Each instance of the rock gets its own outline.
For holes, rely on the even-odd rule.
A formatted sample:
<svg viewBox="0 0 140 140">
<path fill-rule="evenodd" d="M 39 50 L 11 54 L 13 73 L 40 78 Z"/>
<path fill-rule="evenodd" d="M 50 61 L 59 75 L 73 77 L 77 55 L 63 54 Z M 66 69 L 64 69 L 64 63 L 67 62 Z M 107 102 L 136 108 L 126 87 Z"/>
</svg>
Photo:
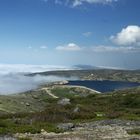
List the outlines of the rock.
<svg viewBox="0 0 140 140">
<path fill-rule="evenodd" d="M 102 117 L 106 115 L 101 113 L 100 113 L 96 113 L 97 118 L 98 117 Z"/>
<path fill-rule="evenodd" d="M 57 102 L 57 104 L 62 105 L 66 105 L 71 104 L 70 101 L 70 99 L 66 98 L 62 99 Z"/>
<path fill-rule="evenodd" d="M 24 105 L 24 102 L 20 102 L 20 104 Z"/>
<path fill-rule="evenodd" d="M 26 106 L 30 106 L 30 104 L 28 103 L 26 103 Z"/>
<path fill-rule="evenodd" d="M 128 139 L 131 140 L 140 140 L 139 138 L 131 138 L 133 139 Z"/>
<path fill-rule="evenodd" d="M 31 96 L 35 99 L 38 99 L 38 96 L 36 95 Z"/>
<path fill-rule="evenodd" d="M 128 129 L 140 128 L 139 121 L 133 121 L 115 120 L 103 120 L 101 121 L 97 121 L 82 123 L 72 124 L 74 123 L 61 123 L 57 125 L 57 129 L 58 128 L 67 132 L 61 133 L 48 133 L 43 129 L 42 128 L 41 133 L 35 134 L 30 134 L 29 136 L 29 133 L 25 135 L 26 134 L 17 134 L 14 136 L 19 137 L 29 137 L 33 140 L 140 140 L 140 136 L 138 135 L 129 135 L 127 132 Z"/>
<path fill-rule="evenodd" d="M 68 81 L 64 80 L 64 81 L 59 82 L 60 85 L 68 84 Z"/>
<path fill-rule="evenodd" d="M 57 128 L 60 129 L 65 130 L 63 131 L 68 131 L 72 130 L 73 127 L 74 129 L 74 124 L 72 123 L 62 123 L 58 125 Z"/>
<path fill-rule="evenodd" d="M 41 129 L 41 134 L 43 135 L 47 135 L 48 134 L 47 131 L 46 131 L 43 129 Z"/>
<path fill-rule="evenodd" d="M 79 109 L 81 108 L 77 107 L 72 111 L 75 113 L 79 112 L 81 110 Z"/>
</svg>

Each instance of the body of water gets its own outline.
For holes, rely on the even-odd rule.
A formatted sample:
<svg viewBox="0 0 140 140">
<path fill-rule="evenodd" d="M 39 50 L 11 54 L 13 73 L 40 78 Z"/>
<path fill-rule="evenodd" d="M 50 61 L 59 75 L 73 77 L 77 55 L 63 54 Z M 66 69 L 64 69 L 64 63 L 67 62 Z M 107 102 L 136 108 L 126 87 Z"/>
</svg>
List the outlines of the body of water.
<svg viewBox="0 0 140 140">
<path fill-rule="evenodd" d="M 125 89 L 135 87 L 140 86 L 140 83 L 132 82 L 115 81 L 108 81 L 110 80 L 97 81 L 99 80 L 95 81 L 91 81 L 87 80 L 81 81 L 82 80 L 78 80 L 76 81 L 68 81 L 70 82 L 66 85 L 72 85 L 83 86 L 96 90 L 100 92 L 110 92 L 116 90 Z"/>
</svg>

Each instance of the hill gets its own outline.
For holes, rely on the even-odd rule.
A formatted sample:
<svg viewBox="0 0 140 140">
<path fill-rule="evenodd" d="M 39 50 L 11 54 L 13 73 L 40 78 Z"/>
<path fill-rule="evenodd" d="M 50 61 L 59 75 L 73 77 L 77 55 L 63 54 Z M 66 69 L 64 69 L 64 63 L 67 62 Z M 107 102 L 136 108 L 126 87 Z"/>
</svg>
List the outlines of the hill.
<svg viewBox="0 0 140 140">
<path fill-rule="evenodd" d="M 98 136 L 101 132 L 98 127 L 104 131 L 102 137 L 99 138 L 101 139 L 107 135 L 111 138 L 117 138 L 118 134 L 120 134 L 118 138 L 122 140 L 126 138 L 139 138 L 140 130 L 139 124 L 140 120 L 140 88 L 128 89 L 126 90 L 116 91 L 112 93 L 102 94 L 96 93 L 90 90 L 84 88 L 64 86 L 65 85 L 52 85 L 40 87 L 38 90 L 32 91 L 15 95 L 5 96 L 1 96 L 1 102 L 0 107 L 1 111 L 0 118 L 0 134 L 11 134 L 17 137 L 27 137 L 33 140 L 42 140 L 41 138 L 43 137 L 55 139 L 56 137 L 60 139 L 65 138 L 76 138 L 82 139 L 87 138 L 88 134 L 92 139 L 93 137 L 98 138 Z M 79 127 L 83 130 L 84 131 L 79 131 Z M 49 133 L 53 131 L 55 133 Z M 117 121 L 112 121 L 115 119 Z"/>
<path fill-rule="evenodd" d="M 51 71 L 39 73 L 35 73 L 28 75 L 31 76 L 38 74 L 46 76 L 51 75 L 55 76 L 66 77 L 68 78 L 73 77 L 78 78 L 82 80 L 106 80 L 123 81 L 140 82 L 140 71 L 138 70 L 120 70 L 104 69 L 97 69 L 99 70 L 95 69 L 97 70 L 73 70 L 57 71 Z"/>
</svg>

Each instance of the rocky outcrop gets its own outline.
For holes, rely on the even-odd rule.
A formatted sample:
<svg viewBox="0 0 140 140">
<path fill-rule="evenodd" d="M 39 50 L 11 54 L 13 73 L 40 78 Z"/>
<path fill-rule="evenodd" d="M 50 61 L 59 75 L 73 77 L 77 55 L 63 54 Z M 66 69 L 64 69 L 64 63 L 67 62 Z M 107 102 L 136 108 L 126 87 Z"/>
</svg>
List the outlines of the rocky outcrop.
<svg viewBox="0 0 140 140">
<path fill-rule="evenodd" d="M 107 120 L 103 121 L 98 121 L 94 122 L 84 123 L 75 124 L 75 125 L 71 123 L 61 124 L 58 125 L 59 129 L 62 129 L 66 131 L 67 132 L 61 133 L 57 133 L 59 134 L 53 133 L 48 133 L 44 130 L 40 131 L 43 133 L 39 134 L 25 134 L 27 135 L 21 134 L 16 134 L 16 136 L 21 137 L 28 137 L 33 139 L 31 140 L 140 140 L 140 135 L 131 135 L 127 133 L 128 130 L 136 128 L 140 128 L 140 122 L 138 121 L 131 121 L 113 120 Z"/>
<path fill-rule="evenodd" d="M 70 99 L 66 98 L 64 98 L 60 100 L 57 102 L 57 104 L 62 105 L 66 105 L 71 104 L 70 101 Z"/>
<path fill-rule="evenodd" d="M 60 123 L 62 124 L 58 124 L 57 128 L 62 130 L 65 131 L 69 131 L 73 129 L 75 127 L 73 123 Z"/>
</svg>

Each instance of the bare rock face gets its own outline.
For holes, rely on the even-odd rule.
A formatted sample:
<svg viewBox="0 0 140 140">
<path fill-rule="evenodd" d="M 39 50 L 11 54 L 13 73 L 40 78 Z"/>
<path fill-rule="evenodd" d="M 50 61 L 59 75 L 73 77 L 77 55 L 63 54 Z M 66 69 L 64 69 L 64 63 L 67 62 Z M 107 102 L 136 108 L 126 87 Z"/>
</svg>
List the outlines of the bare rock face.
<svg viewBox="0 0 140 140">
<path fill-rule="evenodd" d="M 30 106 L 30 104 L 28 103 L 26 103 L 26 106 Z"/>
<path fill-rule="evenodd" d="M 139 138 L 131 138 L 133 139 L 128 139 L 131 140 L 140 140 Z"/>
<path fill-rule="evenodd" d="M 75 125 L 72 123 L 62 123 L 57 126 L 60 129 L 62 129 L 67 132 L 61 133 L 48 133 L 44 130 L 41 131 L 41 134 L 28 134 L 24 135 L 19 134 L 16 136 L 28 137 L 33 139 L 31 140 L 140 140 L 140 135 L 131 135 L 127 133 L 127 130 L 136 128 L 140 128 L 139 121 L 134 121 L 108 120 L 103 120 L 105 121 L 100 121 L 83 123 L 75 124 Z"/>
<path fill-rule="evenodd" d="M 63 131 L 68 131 L 72 130 L 73 127 L 74 129 L 74 124 L 72 123 L 60 123 L 62 124 L 58 124 L 57 128 L 60 129 L 65 130 Z"/>
<path fill-rule="evenodd" d="M 75 113 L 79 112 L 80 110 L 80 108 L 79 107 L 75 107 L 73 111 Z"/>
<path fill-rule="evenodd" d="M 43 135 L 47 135 L 47 131 L 46 131 L 43 129 L 41 129 L 41 134 Z"/>
<path fill-rule="evenodd" d="M 57 102 L 57 104 L 65 106 L 64 105 L 72 104 L 70 102 L 70 99 L 66 98 L 62 99 Z"/>
</svg>

